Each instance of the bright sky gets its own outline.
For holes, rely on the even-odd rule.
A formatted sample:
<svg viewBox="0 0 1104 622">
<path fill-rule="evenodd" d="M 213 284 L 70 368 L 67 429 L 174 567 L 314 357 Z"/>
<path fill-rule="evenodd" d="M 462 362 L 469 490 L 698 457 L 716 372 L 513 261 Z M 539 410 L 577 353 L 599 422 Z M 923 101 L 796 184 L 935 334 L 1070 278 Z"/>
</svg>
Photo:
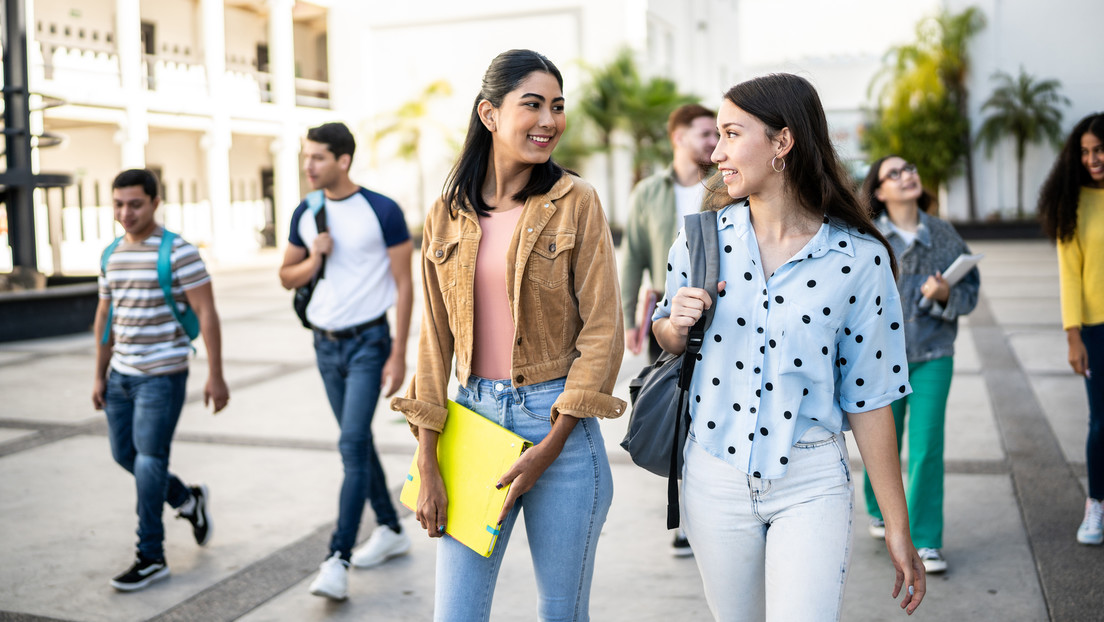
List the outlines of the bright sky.
<svg viewBox="0 0 1104 622">
<path fill-rule="evenodd" d="M 882 55 L 890 46 L 913 41 L 916 23 L 923 17 L 934 14 L 939 4 L 938 0 L 744 0 L 740 1 L 741 18 L 740 34 L 741 60 L 746 65 L 770 64 L 810 56 L 853 55 Z"/>
</svg>

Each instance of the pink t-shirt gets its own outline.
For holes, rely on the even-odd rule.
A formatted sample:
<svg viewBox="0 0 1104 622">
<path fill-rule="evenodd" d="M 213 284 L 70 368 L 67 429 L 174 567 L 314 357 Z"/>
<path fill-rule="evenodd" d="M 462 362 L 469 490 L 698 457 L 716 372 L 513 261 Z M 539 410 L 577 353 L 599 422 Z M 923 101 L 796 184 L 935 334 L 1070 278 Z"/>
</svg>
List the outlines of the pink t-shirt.
<svg viewBox="0 0 1104 622">
<path fill-rule="evenodd" d="M 474 279 L 474 334 L 472 358 L 472 374 L 487 379 L 510 379 L 515 327 L 506 284 L 507 251 L 524 208 L 519 207 L 503 212 L 491 212 L 489 216 L 478 218 L 482 233 L 477 255 Z"/>
</svg>

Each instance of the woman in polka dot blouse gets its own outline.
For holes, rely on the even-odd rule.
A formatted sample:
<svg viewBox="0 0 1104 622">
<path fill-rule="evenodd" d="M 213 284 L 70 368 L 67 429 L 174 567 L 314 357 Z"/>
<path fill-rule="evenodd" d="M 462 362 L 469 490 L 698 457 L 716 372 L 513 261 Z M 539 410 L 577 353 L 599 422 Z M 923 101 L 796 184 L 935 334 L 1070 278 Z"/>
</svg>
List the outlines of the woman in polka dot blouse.
<svg viewBox="0 0 1104 622">
<path fill-rule="evenodd" d="M 684 525 L 702 576 L 708 603 L 716 620 L 838 620 L 849 560 L 854 492 L 843 432 L 850 427 L 866 464 L 886 523 L 886 545 L 897 574 L 892 594 L 911 615 L 925 595 L 925 570 L 911 541 L 890 403 L 910 392 L 894 256 L 852 190 L 831 144 L 820 99 L 807 80 L 788 74 L 773 74 L 738 84 L 727 92 L 718 113 L 719 143 L 712 156 L 725 187 L 711 194 L 716 205 L 720 262 L 719 295 L 691 385 L 691 433 L 685 449 L 682 497 Z M 655 334 L 666 351 L 683 352 L 689 330 L 710 300 L 704 290 L 688 287 L 689 255 L 683 231 L 670 251 L 665 296 L 655 314 Z"/>
<path fill-rule="evenodd" d="M 960 255 L 971 251 L 950 224 L 926 213 L 932 202 L 923 188 L 916 167 L 899 156 L 887 156 L 873 163 L 862 186 L 861 197 L 875 220 L 876 226 L 887 238 L 899 261 L 898 287 L 903 307 L 909 378 L 913 393 L 892 404 L 899 449 L 908 411 L 909 452 L 907 494 L 911 534 L 927 573 L 945 572 L 947 563 L 942 554 L 944 470 L 944 439 L 946 407 L 953 371 L 953 359 L 958 317 L 972 311 L 977 302 L 980 279 L 976 268 L 951 287 L 940 273 Z M 884 538 L 884 524 L 869 478 L 864 483 L 866 509 L 871 516 L 869 532 L 875 538 Z"/>
</svg>

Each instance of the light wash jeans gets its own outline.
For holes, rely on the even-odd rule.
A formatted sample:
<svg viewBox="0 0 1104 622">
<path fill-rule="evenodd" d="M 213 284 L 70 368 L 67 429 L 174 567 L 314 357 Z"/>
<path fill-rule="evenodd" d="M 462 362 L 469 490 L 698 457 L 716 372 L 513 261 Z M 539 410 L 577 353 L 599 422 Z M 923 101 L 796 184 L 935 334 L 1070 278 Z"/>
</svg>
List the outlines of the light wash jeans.
<svg viewBox="0 0 1104 622">
<path fill-rule="evenodd" d="M 391 340 L 388 323 L 383 322 L 352 338 L 331 340 L 315 330 L 314 344 L 318 366 L 328 398 L 340 429 L 338 447 L 344 469 L 344 478 L 340 492 L 338 517 L 330 545 L 330 555 L 337 551 L 345 561 L 350 559 L 366 501 L 372 505 L 378 524 L 398 527 L 398 516 L 386 485 L 385 475 L 374 445 L 371 425 L 380 391 L 382 369 L 391 351 Z"/>
<path fill-rule="evenodd" d="M 162 513 L 166 501 L 173 508 L 179 507 L 189 499 L 190 493 L 182 481 L 168 470 L 171 444 L 185 398 L 187 371 L 165 375 L 126 375 L 111 369 L 108 376 L 105 394 L 105 412 L 109 427 L 109 441 L 114 460 L 134 476 L 137 490 L 138 538 L 137 551 L 147 559 L 160 560 L 164 558 L 163 548 L 164 532 Z"/>
<path fill-rule="evenodd" d="M 579 420 L 560 454 L 529 491 L 520 497 L 504 522 L 492 556 L 486 559 L 447 535 L 439 541 L 437 552 L 435 607 L 434 619 L 441 622 L 488 621 L 499 569 L 517 516 L 522 511 L 538 589 L 538 619 L 544 621 L 589 621 L 589 598 L 598 539 L 612 500 L 613 489 L 611 473 L 597 419 L 585 418 Z M 564 388 L 564 378 L 514 389 L 508 380 L 492 381 L 470 376 L 468 386 L 459 388 L 457 402 L 536 444 L 550 432 L 550 409 Z M 517 612 L 518 619 L 528 617 Z"/>
<path fill-rule="evenodd" d="M 843 435 L 836 435 L 814 426 L 793 447 L 785 477 L 771 480 L 749 476 L 702 449 L 692 438 L 687 443 L 682 494 L 683 525 L 702 576 L 707 602 L 716 621 L 839 621 L 851 547 L 853 487 Z"/>
</svg>

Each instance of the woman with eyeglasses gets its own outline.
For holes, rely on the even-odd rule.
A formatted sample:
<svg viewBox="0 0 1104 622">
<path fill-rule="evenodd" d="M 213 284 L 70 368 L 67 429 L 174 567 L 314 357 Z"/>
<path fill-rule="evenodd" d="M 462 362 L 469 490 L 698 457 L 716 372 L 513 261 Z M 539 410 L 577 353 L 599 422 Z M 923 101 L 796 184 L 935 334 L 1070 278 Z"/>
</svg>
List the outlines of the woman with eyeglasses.
<svg viewBox="0 0 1104 622">
<path fill-rule="evenodd" d="M 1041 190 L 1038 207 L 1044 232 L 1058 246 L 1062 324 L 1067 336 L 1069 364 L 1075 373 L 1084 377 L 1088 396 L 1089 426 L 1086 448 L 1088 491 L 1083 520 L 1077 532 L 1078 543 L 1089 545 L 1101 545 L 1104 541 L 1104 145 L 1104 113 L 1086 116 L 1073 129 Z"/>
<path fill-rule="evenodd" d="M 946 406 L 953 372 L 953 359 L 958 317 L 971 312 L 976 305 L 980 280 L 976 267 L 952 287 L 941 274 L 959 255 L 971 252 L 953 226 L 931 214 L 932 200 L 922 185 L 916 166 L 895 155 L 874 161 L 864 181 L 861 193 L 880 231 L 885 235 L 899 261 L 897 283 L 904 315 L 906 355 L 912 393 L 892 403 L 899 454 L 908 413 L 909 456 L 906 491 L 912 539 L 928 573 L 944 572 L 948 564 L 943 556 L 944 446 Z M 866 506 L 870 517 L 869 534 L 878 539 L 885 538 L 885 523 L 871 485 L 870 476 L 864 476 Z"/>
</svg>

